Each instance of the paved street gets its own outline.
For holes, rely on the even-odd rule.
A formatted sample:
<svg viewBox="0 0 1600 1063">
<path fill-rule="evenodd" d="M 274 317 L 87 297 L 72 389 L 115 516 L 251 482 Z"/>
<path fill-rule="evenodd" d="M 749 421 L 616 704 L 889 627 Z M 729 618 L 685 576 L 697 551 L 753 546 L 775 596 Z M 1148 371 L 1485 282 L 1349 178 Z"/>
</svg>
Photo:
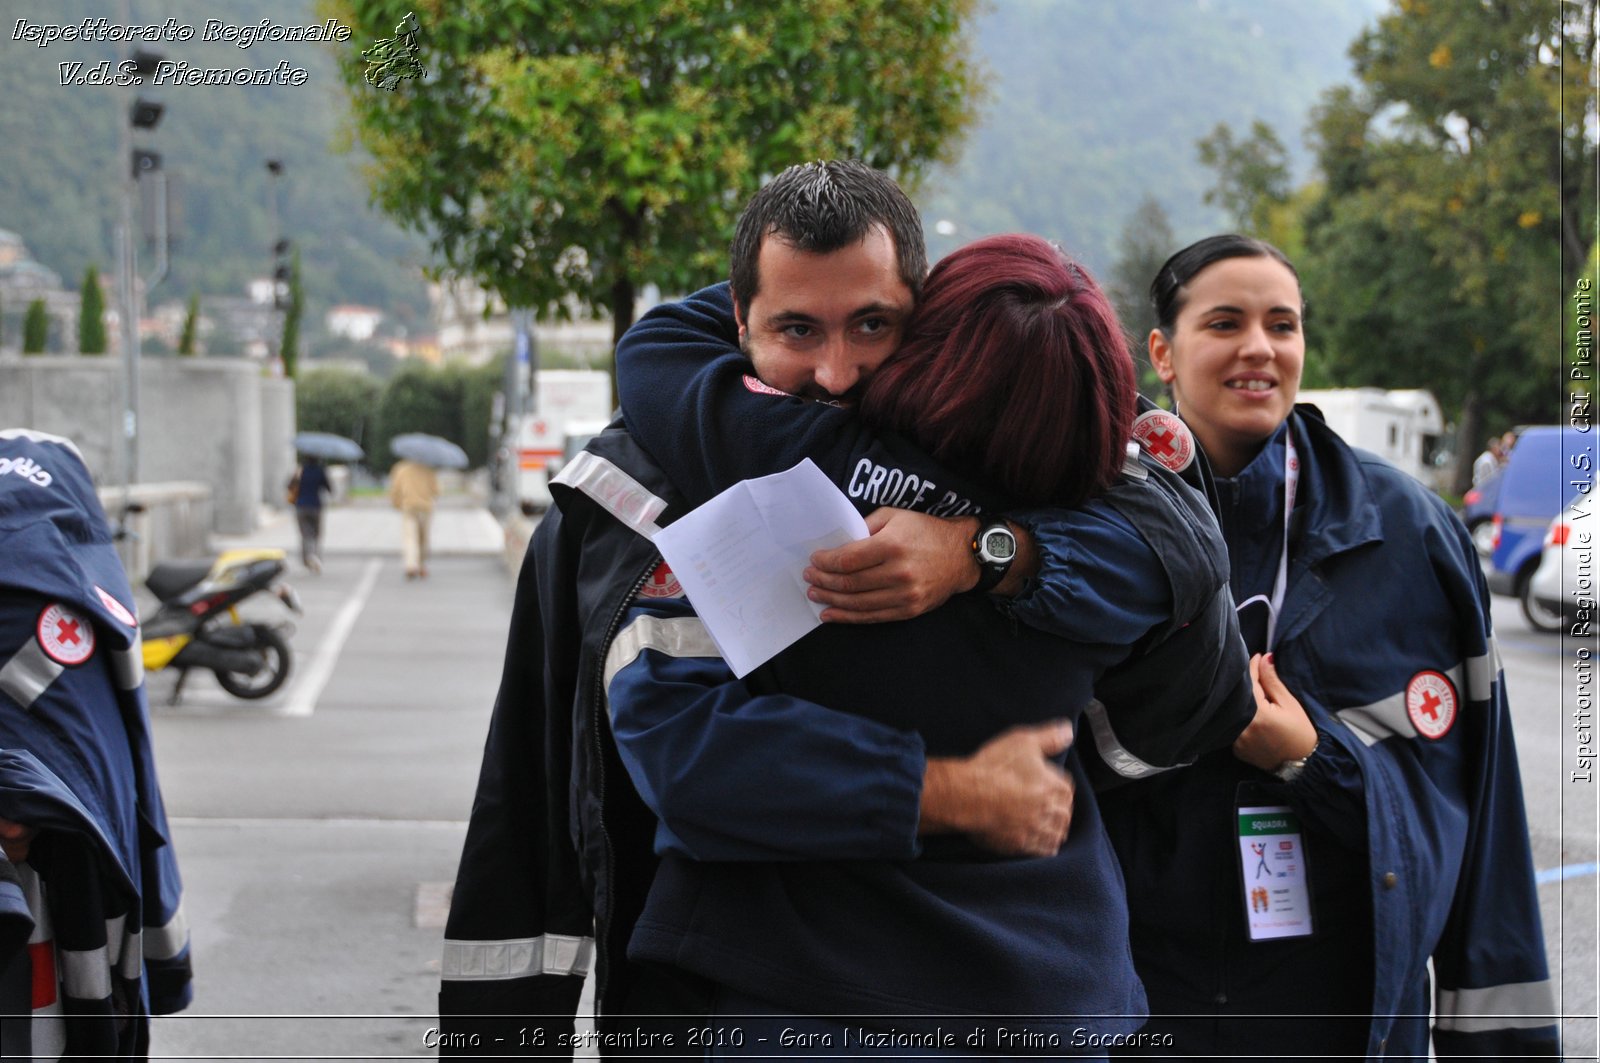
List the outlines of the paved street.
<svg viewBox="0 0 1600 1063">
<path fill-rule="evenodd" d="M 434 522 L 435 555 L 427 581 L 406 582 L 398 560 L 399 516 L 385 504 L 359 503 L 328 512 L 325 571 L 313 577 L 294 562 L 290 579 L 306 605 L 295 634 L 296 672 L 283 690 L 259 703 L 242 702 L 223 693 L 209 675 L 192 675 L 178 707 L 164 705 L 173 677 L 150 676 L 159 762 L 186 885 L 186 909 L 195 941 L 196 1001 L 188 1013 L 156 1022 L 154 1055 L 205 1058 L 431 1057 L 423 1041 L 434 1010 L 445 896 L 459 853 L 503 653 L 513 586 L 500 560 L 500 530 L 485 511 L 448 498 Z M 291 547 L 295 534 L 291 520 L 264 527 L 251 541 Z M 272 600 L 261 605 L 260 615 L 286 616 Z"/>
<path fill-rule="evenodd" d="M 458 496 L 435 519 L 436 556 L 428 581 L 406 582 L 398 563 L 398 517 L 372 499 L 329 511 L 325 572 L 314 577 L 293 562 L 291 580 L 307 606 L 293 638 L 297 670 L 287 687 L 262 703 L 244 703 L 223 693 L 207 675 L 193 675 L 178 707 L 164 705 L 173 677 L 149 677 L 161 770 L 187 887 L 186 908 L 194 934 L 197 997 L 189 1013 L 157 1021 L 154 1056 L 208 1059 L 427 1058 L 446 892 L 452 879 L 500 667 L 513 585 L 501 561 L 501 533 L 487 513 Z M 1577 692 L 1570 677 L 1573 644 L 1529 631 L 1512 602 L 1497 599 L 1495 613 L 1518 730 L 1547 938 L 1566 1014 L 1591 1017 L 1567 1024 L 1568 1059 L 1595 1058 L 1595 787 L 1567 781 L 1576 743 L 1569 715 Z M 281 517 L 249 541 L 293 547 L 293 523 Z M 285 616 L 274 600 L 259 609 L 262 616 Z"/>
</svg>

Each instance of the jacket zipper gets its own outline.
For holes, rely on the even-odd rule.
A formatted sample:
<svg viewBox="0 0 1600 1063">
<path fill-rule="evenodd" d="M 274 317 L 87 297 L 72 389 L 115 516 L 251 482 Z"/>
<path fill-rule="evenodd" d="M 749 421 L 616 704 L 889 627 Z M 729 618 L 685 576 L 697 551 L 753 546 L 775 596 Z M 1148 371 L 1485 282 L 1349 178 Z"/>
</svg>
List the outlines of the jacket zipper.
<svg viewBox="0 0 1600 1063">
<path fill-rule="evenodd" d="M 605 820 L 606 798 L 606 777 L 601 727 L 607 724 L 601 717 L 605 703 L 603 656 L 611 644 L 625 614 L 660 561 L 654 556 L 636 579 L 613 615 L 600 646 L 602 667 L 598 669 L 594 680 L 590 722 L 595 771 L 598 779 L 599 799 L 597 822 L 604 849 L 604 871 L 608 884 L 604 911 L 596 926 L 596 976 L 595 1009 L 597 1017 L 606 1013 L 606 994 L 609 969 L 601 967 L 601 959 L 608 955 L 608 943 L 613 913 L 614 887 L 610 883 L 615 871 L 615 857 Z"/>
</svg>

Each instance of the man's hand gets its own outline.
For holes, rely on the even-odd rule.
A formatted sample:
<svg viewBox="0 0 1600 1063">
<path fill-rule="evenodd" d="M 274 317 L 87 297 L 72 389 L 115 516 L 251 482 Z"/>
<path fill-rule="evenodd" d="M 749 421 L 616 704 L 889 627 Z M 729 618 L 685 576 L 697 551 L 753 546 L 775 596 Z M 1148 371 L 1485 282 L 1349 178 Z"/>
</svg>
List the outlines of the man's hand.
<svg viewBox="0 0 1600 1063">
<path fill-rule="evenodd" d="M 0 817 L 0 848 L 11 863 L 19 863 L 27 859 L 31 840 L 39 833 L 36 828 L 17 823 Z"/>
<path fill-rule="evenodd" d="M 1318 738 L 1315 727 L 1303 707 L 1284 685 L 1276 672 L 1271 656 L 1257 654 L 1250 659 L 1250 671 L 1257 709 L 1253 720 L 1234 742 L 1233 750 L 1236 757 L 1264 771 L 1272 772 L 1287 761 L 1309 757 L 1317 746 Z"/>
<path fill-rule="evenodd" d="M 814 552 L 803 577 L 812 585 L 808 597 L 827 606 L 820 617 L 827 622 L 862 623 L 909 619 L 939 607 L 953 595 L 975 587 L 979 572 L 969 544 L 979 525 L 975 517 L 942 519 L 913 511 L 885 507 L 875 511 L 865 519 L 871 536 L 838 548 Z"/>
<path fill-rule="evenodd" d="M 1074 780 L 1049 758 L 1066 751 L 1072 740 L 1072 727 L 1064 720 L 1012 729 L 992 739 L 968 758 L 929 758 L 925 774 L 919 828 L 921 834 L 956 832 L 968 834 L 976 843 L 1006 856 L 1055 856 L 1068 835 L 1075 792 Z"/>
</svg>

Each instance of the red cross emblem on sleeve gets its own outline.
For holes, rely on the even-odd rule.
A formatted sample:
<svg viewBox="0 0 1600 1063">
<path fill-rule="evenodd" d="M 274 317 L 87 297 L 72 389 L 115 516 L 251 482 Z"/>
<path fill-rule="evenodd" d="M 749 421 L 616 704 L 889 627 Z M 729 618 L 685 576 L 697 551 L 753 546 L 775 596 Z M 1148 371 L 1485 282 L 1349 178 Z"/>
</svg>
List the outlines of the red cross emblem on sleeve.
<svg viewBox="0 0 1600 1063">
<path fill-rule="evenodd" d="M 1418 673 L 1408 682 L 1405 694 L 1407 714 L 1418 734 L 1433 741 L 1444 737 L 1451 729 L 1458 713 L 1458 697 L 1454 686 L 1448 677 L 1437 671 L 1425 670 Z"/>
<path fill-rule="evenodd" d="M 639 591 L 641 597 L 651 599 L 675 598 L 683 596 L 684 592 L 681 584 L 665 561 L 661 561 Z"/>
<path fill-rule="evenodd" d="M 92 656 L 95 648 L 95 636 L 92 622 L 57 602 L 43 609 L 37 624 L 37 637 L 41 647 L 49 658 L 59 664 L 70 667 L 82 664 Z"/>
<path fill-rule="evenodd" d="M 1182 472 L 1192 463 L 1195 453 L 1195 443 L 1187 426 L 1175 415 L 1166 410 L 1149 410 L 1133 421 L 1132 436 L 1156 462 L 1174 472 Z"/>
</svg>

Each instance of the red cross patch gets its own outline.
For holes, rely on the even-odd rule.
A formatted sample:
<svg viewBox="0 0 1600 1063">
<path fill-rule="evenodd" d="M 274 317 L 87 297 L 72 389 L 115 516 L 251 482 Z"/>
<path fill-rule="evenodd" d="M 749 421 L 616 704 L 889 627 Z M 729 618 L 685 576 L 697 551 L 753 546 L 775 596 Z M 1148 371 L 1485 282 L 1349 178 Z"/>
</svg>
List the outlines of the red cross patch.
<svg viewBox="0 0 1600 1063">
<path fill-rule="evenodd" d="M 55 662 L 68 667 L 82 664 L 92 656 L 95 646 L 95 636 L 92 624 L 87 618 L 55 602 L 40 613 L 37 628 L 37 638 L 46 655 Z"/>
<path fill-rule="evenodd" d="M 1158 463 L 1174 472 L 1183 472 L 1194 460 L 1195 444 L 1189 429 L 1176 415 L 1164 410 L 1151 410 L 1139 416 L 1133 423 L 1132 436 Z"/>
<path fill-rule="evenodd" d="M 1451 681 L 1439 671 L 1425 670 L 1416 674 L 1409 682 L 1406 689 L 1406 707 L 1408 716 L 1419 735 L 1434 740 L 1441 739 L 1450 731 L 1456 718 L 1458 706 L 1457 693 Z"/>
<path fill-rule="evenodd" d="M 101 602 L 115 619 L 129 627 L 138 627 L 138 620 L 129 609 L 122 604 L 119 600 L 99 586 L 95 586 L 94 588 Z"/>
<path fill-rule="evenodd" d="M 793 397 L 788 393 L 768 385 L 752 374 L 744 374 L 743 379 L 745 387 L 753 393 L 787 397 Z"/>
<path fill-rule="evenodd" d="M 684 592 L 683 587 L 666 562 L 662 561 L 655 569 L 639 591 L 641 597 L 651 599 L 676 598 L 683 596 Z"/>
</svg>

